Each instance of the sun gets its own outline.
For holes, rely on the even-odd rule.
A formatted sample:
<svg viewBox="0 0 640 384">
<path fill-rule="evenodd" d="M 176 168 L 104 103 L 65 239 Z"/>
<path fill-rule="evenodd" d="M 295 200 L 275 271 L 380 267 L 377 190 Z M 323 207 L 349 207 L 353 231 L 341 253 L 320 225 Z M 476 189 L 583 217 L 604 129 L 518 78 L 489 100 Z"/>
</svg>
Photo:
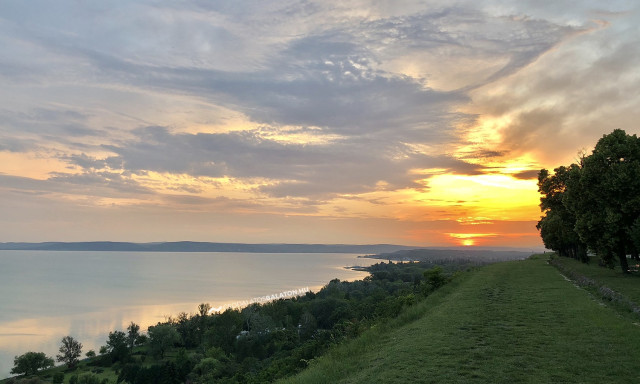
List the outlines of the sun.
<svg viewBox="0 0 640 384">
<path fill-rule="evenodd" d="M 473 246 L 475 243 L 476 242 L 472 239 L 466 239 L 462 241 L 462 245 L 465 246 Z"/>
</svg>

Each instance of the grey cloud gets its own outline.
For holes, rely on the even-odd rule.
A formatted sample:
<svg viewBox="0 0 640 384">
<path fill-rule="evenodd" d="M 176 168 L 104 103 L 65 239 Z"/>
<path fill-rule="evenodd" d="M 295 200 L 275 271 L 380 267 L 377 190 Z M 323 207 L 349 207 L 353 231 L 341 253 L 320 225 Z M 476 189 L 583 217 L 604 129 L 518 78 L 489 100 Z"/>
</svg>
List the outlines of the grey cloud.
<svg viewBox="0 0 640 384">
<path fill-rule="evenodd" d="M 163 201 L 167 203 L 175 209 L 182 210 L 195 210 L 200 211 L 205 207 L 219 213 L 232 211 L 236 212 L 241 211 L 249 211 L 253 212 L 268 211 L 268 206 L 255 200 L 243 199 L 234 199 L 226 197 L 208 197 L 178 194 L 166 194 L 161 197 Z M 316 211 L 316 207 L 301 205 L 297 206 L 292 204 L 286 206 L 287 212 L 311 212 Z"/>
<path fill-rule="evenodd" d="M 444 168 L 452 172 L 467 174 L 480 174 L 482 167 L 444 155 L 430 156 L 416 152 L 400 144 L 374 140 L 348 139 L 330 143 L 311 145 L 294 143 L 282 143 L 262 138 L 255 132 L 241 132 L 218 134 L 203 134 L 172 133 L 162 127 L 146 127 L 134 131 L 136 140 L 104 147 L 117 155 L 102 160 L 83 155 L 71 156 L 65 159 L 75 165 L 86 168 L 93 178 L 101 175 L 94 170 L 105 167 L 113 169 L 120 164 L 125 172 L 140 173 L 148 171 L 176 173 L 185 173 L 196 176 L 220 177 L 225 176 L 248 179 L 265 178 L 272 180 L 274 184 L 261 187 L 260 191 L 276 197 L 290 196 L 323 198 L 337 194 L 366 192 L 375 189 L 378 182 L 386 182 L 391 189 L 415 186 L 410 170 L 425 168 Z"/>
<path fill-rule="evenodd" d="M 242 111 L 256 122 L 279 125 L 305 125 L 322 127 L 328 131 L 344 135 L 359 135 L 406 136 L 406 140 L 416 140 L 445 142 L 455 139 L 449 134 L 453 117 L 450 113 L 454 106 L 469 100 L 464 92 L 442 92 L 427 88 L 419 81 L 376 69 L 376 64 L 402 49 L 412 51 L 451 50 L 462 56 L 477 55 L 488 57 L 498 54 L 510 56 L 509 63 L 488 79 L 491 81 L 507 75 L 527 64 L 554 45 L 572 29 L 541 21 L 522 19 L 492 18 L 476 10 L 456 8 L 447 8 L 415 16 L 361 22 L 356 25 L 340 24 L 304 37 L 291 39 L 278 51 L 273 52 L 259 71 L 229 71 L 203 67 L 145 62 L 125 51 L 120 52 L 100 46 L 76 45 L 42 37 L 42 44 L 65 55 L 89 59 L 96 70 L 95 74 L 107 81 L 187 94 Z"/>
<path fill-rule="evenodd" d="M 83 148 L 88 149 L 93 146 L 82 142 L 86 139 L 93 139 L 106 136 L 104 130 L 92 128 L 88 122 L 89 116 L 82 112 L 61 107 L 57 108 L 45 108 L 39 107 L 23 112 L 0 109 L 0 132 L 4 132 L 7 137 L 0 141 L 0 148 L 17 152 L 25 152 L 45 149 L 55 143 L 63 144 L 72 148 Z"/>
<path fill-rule="evenodd" d="M 83 196 L 122 198 L 120 197 L 143 196 L 153 194 L 152 191 L 140 185 L 130 178 L 125 175 L 105 171 L 99 172 L 88 172 L 79 174 L 57 173 L 52 174 L 50 178 L 46 180 L 32 179 L 32 178 L 0 174 L 0 185 L 2 189 L 14 191 L 18 193 L 43 195 L 56 194 L 61 194 Z"/>
<path fill-rule="evenodd" d="M 539 171 L 540 170 L 529 170 L 525 171 L 519 172 L 513 175 L 516 178 L 524 180 L 537 179 Z"/>
<path fill-rule="evenodd" d="M 142 186 L 137 182 L 123 174 L 115 172 L 101 171 L 87 171 L 79 174 L 59 173 L 52 173 L 47 181 L 55 185 L 59 186 L 62 191 L 69 192 L 71 188 L 83 187 L 87 189 L 83 192 L 88 195 L 94 195 L 96 190 L 104 189 L 110 191 L 106 194 L 121 193 L 138 195 L 141 194 L 153 194 L 154 192 L 148 188 Z M 64 188 L 64 185 L 72 185 L 72 187 Z"/>
<path fill-rule="evenodd" d="M 67 156 L 61 156 L 61 159 L 85 169 L 101 169 L 107 167 L 108 164 L 106 160 L 97 159 L 91 156 L 86 155 L 84 152 L 80 154 L 74 154 Z"/>
<path fill-rule="evenodd" d="M 9 137 L 0 137 L 0 151 L 17 152 L 24 152 L 28 150 L 33 149 L 36 144 L 30 140 L 26 140 Z"/>
</svg>

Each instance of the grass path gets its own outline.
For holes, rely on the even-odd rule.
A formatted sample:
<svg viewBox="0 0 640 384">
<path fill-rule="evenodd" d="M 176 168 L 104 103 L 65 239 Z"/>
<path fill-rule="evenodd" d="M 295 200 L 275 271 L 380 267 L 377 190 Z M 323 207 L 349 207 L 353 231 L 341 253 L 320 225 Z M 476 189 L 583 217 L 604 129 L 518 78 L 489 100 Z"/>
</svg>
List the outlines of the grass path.
<svg viewBox="0 0 640 384">
<path fill-rule="evenodd" d="M 480 269 L 447 286 L 411 310 L 404 317 L 418 319 L 403 325 L 375 329 L 329 353 L 299 375 L 284 383 L 409 383 L 640 383 L 640 328 L 593 299 L 585 292 L 564 279 L 555 268 L 539 258 L 530 260 L 495 264 Z"/>
</svg>

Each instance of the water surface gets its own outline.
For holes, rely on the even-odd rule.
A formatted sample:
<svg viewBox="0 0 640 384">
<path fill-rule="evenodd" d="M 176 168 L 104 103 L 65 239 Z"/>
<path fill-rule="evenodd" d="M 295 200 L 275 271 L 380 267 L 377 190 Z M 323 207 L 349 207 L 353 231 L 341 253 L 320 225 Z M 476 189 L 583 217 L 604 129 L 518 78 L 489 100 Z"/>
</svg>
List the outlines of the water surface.
<svg viewBox="0 0 640 384">
<path fill-rule="evenodd" d="M 84 344 L 83 353 L 91 349 L 98 350 L 100 345 L 104 345 L 109 331 L 123 330 L 133 320 L 144 329 L 180 312 L 195 313 L 199 303 L 210 303 L 213 307 L 224 306 L 254 298 L 307 287 L 315 292 L 332 279 L 355 280 L 365 277 L 367 273 L 343 268 L 356 265 L 367 266 L 379 260 L 357 258 L 355 254 L 293 254 L 97 252 L 13 251 L 0 251 L 0 378 L 8 376 L 15 356 L 30 351 L 44 352 L 55 357 L 61 338 L 69 334 Z"/>
</svg>

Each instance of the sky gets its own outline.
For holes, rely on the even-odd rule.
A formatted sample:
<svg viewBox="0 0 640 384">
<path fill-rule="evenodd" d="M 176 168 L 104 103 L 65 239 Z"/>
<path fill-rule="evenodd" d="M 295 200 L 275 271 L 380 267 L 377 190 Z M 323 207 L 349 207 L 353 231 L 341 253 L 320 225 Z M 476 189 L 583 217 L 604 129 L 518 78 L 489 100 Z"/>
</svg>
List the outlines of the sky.
<svg viewBox="0 0 640 384">
<path fill-rule="evenodd" d="M 387 243 L 423 246 L 477 246 L 542 247 L 535 225 L 540 216 L 536 171 L 573 163 L 582 152 L 591 150 L 599 138 L 617 128 L 640 134 L 640 5 L 635 1 L 452 0 L 440 1 L 146 1 L 1 1 L 0 10 L 0 241 L 198 241 L 268 243 Z"/>
</svg>

